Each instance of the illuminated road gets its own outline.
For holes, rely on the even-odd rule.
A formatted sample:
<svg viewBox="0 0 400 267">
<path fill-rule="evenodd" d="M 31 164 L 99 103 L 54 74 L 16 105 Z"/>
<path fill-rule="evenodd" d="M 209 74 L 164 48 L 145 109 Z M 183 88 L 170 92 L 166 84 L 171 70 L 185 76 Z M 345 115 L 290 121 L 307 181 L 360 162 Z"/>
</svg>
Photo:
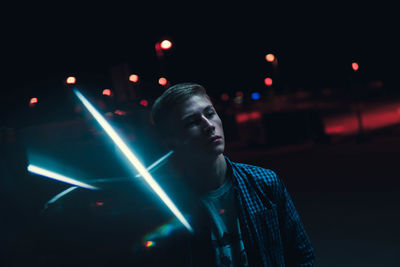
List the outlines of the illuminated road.
<svg viewBox="0 0 400 267">
<path fill-rule="evenodd" d="M 400 101 L 394 101 L 386 103 L 378 104 L 361 104 L 360 107 L 361 114 L 362 128 L 365 131 L 375 130 L 381 128 L 395 125 L 400 123 Z M 329 135 L 347 135 L 356 134 L 359 130 L 359 122 L 357 116 L 357 112 L 355 111 L 351 114 L 334 115 L 336 116 L 328 117 L 324 118 L 325 132 Z"/>
</svg>

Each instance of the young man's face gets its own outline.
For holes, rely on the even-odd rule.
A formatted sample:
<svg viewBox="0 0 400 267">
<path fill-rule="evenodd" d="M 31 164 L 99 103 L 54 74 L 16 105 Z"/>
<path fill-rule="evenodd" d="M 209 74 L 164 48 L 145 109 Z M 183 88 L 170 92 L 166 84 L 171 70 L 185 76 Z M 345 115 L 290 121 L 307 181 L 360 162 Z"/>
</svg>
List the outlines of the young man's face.
<svg viewBox="0 0 400 267">
<path fill-rule="evenodd" d="M 215 158 L 224 152 L 225 142 L 222 123 L 211 102 L 206 96 L 198 95 L 194 95 L 184 102 L 175 108 L 171 115 L 172 137 L 171 142 L 173 146 L 177 151 L 182 152 L 189 157 Z"/>
</svg>

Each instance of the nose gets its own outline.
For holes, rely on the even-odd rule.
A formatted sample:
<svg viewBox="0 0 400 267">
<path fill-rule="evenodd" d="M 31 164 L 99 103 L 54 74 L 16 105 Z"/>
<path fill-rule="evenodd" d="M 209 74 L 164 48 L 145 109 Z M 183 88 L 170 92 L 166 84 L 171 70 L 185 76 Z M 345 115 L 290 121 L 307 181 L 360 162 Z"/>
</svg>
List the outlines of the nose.
<svg viewBox="0 0 400 267">
<path fill-rule="evenodd" d="M 213 123 L 203 115 L 202 118 L 202 127 L 203 131 L 207 132 L 205 133 L 213 132 L 215 129 L 215 127 Z"/>
</svg>

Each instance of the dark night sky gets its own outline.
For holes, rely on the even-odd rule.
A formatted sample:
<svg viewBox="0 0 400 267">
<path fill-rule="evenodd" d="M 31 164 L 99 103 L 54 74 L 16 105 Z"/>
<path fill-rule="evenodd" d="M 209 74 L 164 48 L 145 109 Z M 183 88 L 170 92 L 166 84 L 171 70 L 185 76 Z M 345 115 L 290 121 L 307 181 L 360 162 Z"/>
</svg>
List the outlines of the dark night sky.
<svg viewBox="0 0 400 267">
<path fill-rule="evenodd" d="M 155 4 L 151 7 L 129 6 L 112 7 L 99 5 L 87 7 L 64 3 L 56 7 L 25 6 L 12 8 L 9 15 L 4 19 L 2 58 L 3 70 L 3 95 L 10 96 L 11 101 L 40 85 L 48 90 L 69 74 L 105 77 L 111 66 L 126 62 L 138 73 L 148 80 L 154 79 L 159 69 L 154 50 L 154 43 L 163 37 L 170 37 L 174 42 L 174 48 L 167 57 L 167 71 L 173 83 L 183 81 L 197 81 L 218 91 L 259 89 L 263 89 L 263 79 L 269 70 L 263 56 L 272 51 L 278 56 L 280 74 L 291 88 L 310 88 L 341 87 L 351 73 L 350 64 L 354 59 L 360 63 L 360 78 L 366 80 L 380 79 L 393 87 L 397 86 L 397 63 L 400 58 L 398 50 L 396 28 L 398 24 L 395 16 L 391 14 L 392 7 L 356 5 L 336 6 L 287 6 L 282 8 L 259 6 L 202 6 L 198 5 L 162 6 Z"/>
</svg>

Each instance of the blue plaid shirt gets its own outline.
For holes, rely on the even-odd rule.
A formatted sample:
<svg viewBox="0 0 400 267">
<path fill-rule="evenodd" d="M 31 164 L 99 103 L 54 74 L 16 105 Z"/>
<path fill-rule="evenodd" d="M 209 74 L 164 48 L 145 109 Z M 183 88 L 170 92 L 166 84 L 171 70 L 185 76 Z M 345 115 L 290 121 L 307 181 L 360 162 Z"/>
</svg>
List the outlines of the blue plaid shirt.
<svg viewBox="0 0 400 267">
<path fill-rule="evenodd" d="M 236 192 L 237 202 L 240 224 L 246 249 L 249 256 L 249 262 L 251 266 L 314 266 L 314 252 L 309 238 L 304 228 L 300 218 L 294 206 L 290 196 L 280 178 L 271 170 L 245 164 L 231 162 L 227 157 L 225 157 L 233 178 L 234 187 Z"/>
</svg>

